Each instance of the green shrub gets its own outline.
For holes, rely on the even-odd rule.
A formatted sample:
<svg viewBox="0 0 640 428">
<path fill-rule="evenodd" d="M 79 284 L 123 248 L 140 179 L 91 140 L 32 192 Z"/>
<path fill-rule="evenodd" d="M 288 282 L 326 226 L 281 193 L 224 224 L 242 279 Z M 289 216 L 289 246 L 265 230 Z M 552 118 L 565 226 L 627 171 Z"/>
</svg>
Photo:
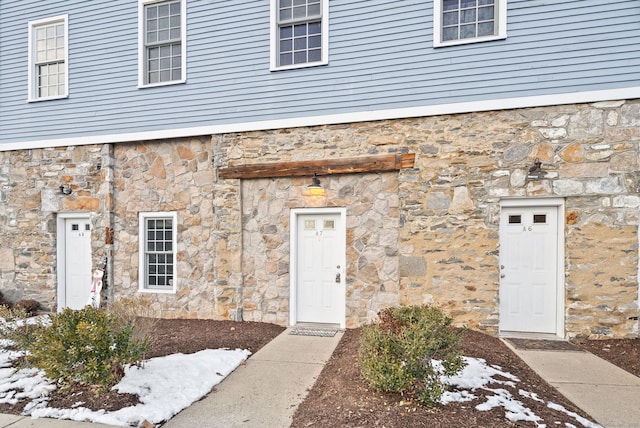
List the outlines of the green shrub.
<svg viewBox="0 0 640 428">
<path fill-rule="evenodd" d="M 0 308 L 0 338 L 12 342 L 3 346 L 8 349 L 22 350 L 22 351 L 31 349 L 35 340 L 36 335 L 40 330 L 44 329 L 48 322 L 46 319 L 40 318 L 29 321 L 27 319 L 30 315 L 28 311 L 23 307 L 16 306 L 12 308 L 2 305 Z"/>
<path fill-rule="evenodd" d="M 66 309 L 61 313 L 50 315 L 51 325 L 36 332 L 32 346 L 28 349 L 27 362 L 44 371 L 47 376 L 65 388 L 77 383 L 90 385 L 105 390 L 114 385 L 123 377 L 125 365 L 139 362 L 149 346 L 149 340 L 132 340 L 133 328 L 132 323 L 125 323 L 114 328 L 116 324 L 114 317 L 109 313 L 88 306 L 78 311 Z"/>
<path fill-rule="evenodd" d="M 371 388 L 377 391 L 399 393 L 415 397 L 420 404 L 430 406 L 437 404 L 445 388 L 440 379 L 441 375 L 450 376 L 458 372 L 464 367 L 464 363 L 457 349 L 463 331 L 456 329 L 451 325 L 452 319 L 446 316 L 440 309 L 429 306 L 388 308 L 380 312 L 380 321 L 362 328 L 358 360 L 362 377 Z M 442 360 L 442 370 L 438 371 L 432 364 L 432 359 Z"/>
</svg>

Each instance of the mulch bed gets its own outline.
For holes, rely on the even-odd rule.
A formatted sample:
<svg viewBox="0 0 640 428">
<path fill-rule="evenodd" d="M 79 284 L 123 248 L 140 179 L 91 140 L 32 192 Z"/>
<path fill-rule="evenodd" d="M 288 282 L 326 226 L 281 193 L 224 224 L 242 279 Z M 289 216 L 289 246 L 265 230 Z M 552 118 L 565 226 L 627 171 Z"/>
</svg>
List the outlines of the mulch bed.
<svg viewBox="0 0 640 428">
<path fill-rule="evenodd" d="M 431 409 L 423 408 L 401 395 L 371 392 L 360 377 L 357 361 L 360 329 L 346 331 L 339 345 L 304 402 L 300 406 L 294 416 L 292 427 L 324 427 L 328 426 L 355 427 L 489 427 L 539 426 L 532 422 L 512 422 L 506 419 L 504 408 L 495 408 L 489 411 L 478 411 L 474 407 L 486 399 L 462 403 L 452 403 Z M 580 426 L 575 419 L 546 407 L 549 401 L 559 404 L 569 410 L 591 419 L 538 376 L 498 339 L 479 332 L 467 331 L 462 342 L 462 352 L 465 356 L 485 359 L 489 364 L 500 366 L 502 370 L 517 376 L 520 380 L 515 389 L 500 385 L 491 388 L 510 388 L 514 396 L 543 420 L 537 424 L 545 423 L 547 427 L 564 426 L 564 422 Z M 544 403 L 518 395 L 519 389 L 537 394 Z M 476 396 L 493 396 L 491 391 L 475 391 Z"/>
<path fill-rule="evenodd" d="M 613 339 L 609 340 L 576 340 L 571 342 L 582 349 L 598 356 L 612 363 L 634 375 L 640 377 L 640 339 L 631 339 L 617 340 Z"/>
</svg>

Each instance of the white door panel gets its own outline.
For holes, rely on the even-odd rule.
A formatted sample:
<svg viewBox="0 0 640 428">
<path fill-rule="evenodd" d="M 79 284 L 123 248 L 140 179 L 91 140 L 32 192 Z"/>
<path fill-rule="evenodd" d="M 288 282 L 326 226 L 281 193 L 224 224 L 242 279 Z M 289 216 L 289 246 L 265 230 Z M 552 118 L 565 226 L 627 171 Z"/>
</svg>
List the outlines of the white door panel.
<svg viewBox="0 0 640 428">
<path fill-rule="evenodd" d="M 342 275 L 341 235 L 343 231 L 340 214 L 305 214 L 297 216 L 298 243 L 297 248 L 297 308 L 297 322 L 332 323 L 340 323 L 340 306 L 341 302 L 340 293 L 344 293 L 344 281 Z"/>
<path fill-rule="evenodd" d="M 65 261 L 65 267 L 64 284 L 60 284 L 64 289 L 64 298 L 63 307 L 67 307 L 73 309 L 82 309 L 87 303 L 90 294 L 91 284 L 91 227 L 89 219 L 75 218 L 70 218 L 65 220 L 65 249 L 64 253 Z"/>
<path fill-rule="evenodd" d="M 558 220 L 558 207 L 503 207 L 501 212 L 500 231 L 500 331 L 507 331 L 537 333 L 556 333 L 557 312 L 558 308 L 557 296 L 558 286 L 558 238 L 557 234 Z"/>
</svg>

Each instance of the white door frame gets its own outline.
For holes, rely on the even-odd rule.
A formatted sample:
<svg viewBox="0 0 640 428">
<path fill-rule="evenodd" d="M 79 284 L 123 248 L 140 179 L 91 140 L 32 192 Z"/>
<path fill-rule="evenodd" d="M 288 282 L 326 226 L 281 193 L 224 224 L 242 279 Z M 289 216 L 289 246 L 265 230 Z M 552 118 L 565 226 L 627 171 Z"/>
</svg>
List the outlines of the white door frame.
<svg viewBox="0 0 640 428">
<path fill-rule="evenodd" d="M 61 312 L 66 302 L 66 286 L 61 286 L 66 284 L 66 230 L 65 226 L 66 220 L 70 219 L 91 220 L 90 212 L 65 212 L 57 214 L 56 236 L 57 242 L 57 311 Z"/>
<path fill-rule="evenodd" d="M 341 291 L 338 298 L 340 326 L 342 328 L 346 328 L 346 225 L 346 208 L 334 207 L 330 208 L 302 208 L 290 209 L 290 282 L 289 321 L 290 326 L 294 326 L 297 322 L 297 266 L 298 232 L 297 221 L 299 215 L 328 214 L 336 214 L 340 215 L 340 228 L 339 232 L 342 239 L 340 250 Z"/>
<path fill-rule="evenodd" d="M 564 315 L 565 309 L 565 231 L 565 200 L 562 198 L 508 198 L 500 201 L 500 208 L 528 208 L 545 206 L 546 207 L 554 207 L 558 210 L 557 217 L 557 268 L 556 281 L 557 287 L 556 303 L 557 307 L 556 316 L 556 330 L 555 335 L 561 338 L 565 337 L 565 319 Z"/>
</svg>

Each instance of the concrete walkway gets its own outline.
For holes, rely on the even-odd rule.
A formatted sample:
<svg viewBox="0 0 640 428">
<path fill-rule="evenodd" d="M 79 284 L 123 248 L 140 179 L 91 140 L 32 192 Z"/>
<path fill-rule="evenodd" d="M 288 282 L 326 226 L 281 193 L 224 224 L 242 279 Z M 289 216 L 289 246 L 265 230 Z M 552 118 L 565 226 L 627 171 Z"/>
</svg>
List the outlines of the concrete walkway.
<svg viewBox="0 0 640 428">
<path fill-rule="evenodd" d="M 293 415 L 298 406 L 304 399 L 338 344 L 343 333 L 339 332 L 333 337 L 301 336 L 291 335 L 287 329 L 248 359 L 245 365 L 238 368 L 217 386 L 217 391 L 211 393 L 202 400 L 192 405 L 167 422 L 163 427 L 170 428 L 190 428 L 194 427 L 211 428 L 223 427 L 228 428 L 236 427 L 251 428 L 256 427 L 285 428 L 291 425 Z"/>
<path fill-rule="evenodd" d="M 4 414 L 0 414 L 0 428 L 25 428 L 29 427 L 48 428 L 92 428 L 109 427 L 106 425 L 84 422 L 78 422 L 63 420 L 45 418 L 41 419 L 34 419 L 29 416 L 23 416 Z"/>
<path fill-rule="evenodd" d="M 517 349 L 507 342 L 505 342 L 515 353 L 539 375 L 577 406 L 587 413 L 605 428 L 640 428 L 640 379 L 620 368 L 588 352 L 576 351 L 567 351 L 527 350 Z"/>
</svg>

